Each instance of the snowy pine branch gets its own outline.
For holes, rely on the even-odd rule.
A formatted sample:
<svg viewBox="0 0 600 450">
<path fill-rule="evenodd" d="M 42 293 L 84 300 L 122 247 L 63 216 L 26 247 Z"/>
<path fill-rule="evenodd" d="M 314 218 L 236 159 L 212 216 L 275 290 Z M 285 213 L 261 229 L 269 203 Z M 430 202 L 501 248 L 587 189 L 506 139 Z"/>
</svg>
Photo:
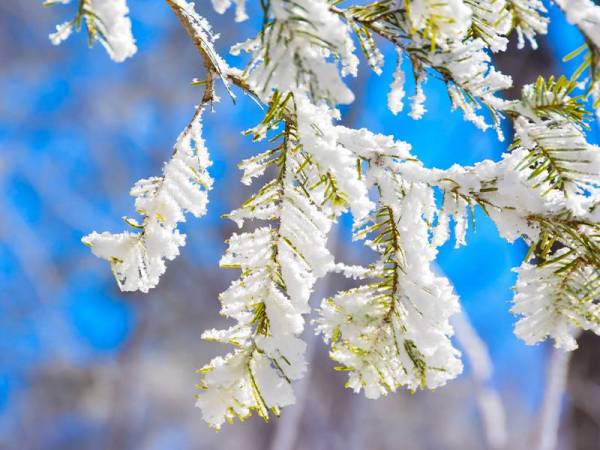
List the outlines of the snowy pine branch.
<svg viewBox="0 0 600 450">
<path fill-rule="evenodd" d="M 208 21 L 201 16 L 195 11 L 194 4 L 185 0 L 165 0 L 168 4 L 193 42 L 203 61 L 207 79 L 202 82 L 206 87 L 203 103 L 207 103 L 215 100 L 214 85 L 215 77 L 219 77 L 224 84 L 227 91 L 234 100 L 235 98 L 229 86 L 230 79 L 233 75 L 233 71 L 230 70 L 226 63 L 216 51 L 214 45 L 218 35 L 215 35 Z"/>
<path fill-rule="evenodd" d="M 91 234 L 83 239 L 97 256 L 109 261 L 121 289 L 146 291 L 156 285 L 167 261 L 177 256 L 185 238 L 176 228 L 189 212 L 198 218 L 206 212 L 209 158 L 201 136 L 201 114 L 218 99 L 214 85 L 220 79 L 233 100 L 237 88 L 263 107 L 264 119 L 246 134 L 255 141 L 269 139 L 273 147 L 240 163 L 243 184 L 260 184 L 253 195 L 226 216 L 248 230 L 232 235 L 220 266 L 241 271 L 239 277 L 220 296 L 222 315 L 235 321 L 229 328 L 204 332 L 203 338 L 232 345 L 234 350 L 202 367 L 197 404 L 205 420 L 214 428 L 255 412 L 266 420 L 294 401 L 293 383 L 305 373 L 305 344 L 300 338 L 315 281 L 331 272 L 339 272 L 360 284 L 322 301 L 315 327 L 331 346 L 330 355 L 349 376 L 347 386 L 374 399 L 405 386 L 410 390 L 439 387 L 462 372 L 460 353 L 452 346 L 450 318 L 460 307 L 449 280 L 435 272 L 436 249 L 449 239 L 452 224 L 456 246 L 467 245 L 467 228 L 475 225 L 475 208 L 483 209 L 506 241 L 524 240 L 531 249 L 519 269 L 512 312 L 518 316 L 515 333 L 530 345 L 552 337 L 557 347 L 575 349 L 576 327 L 600 333 L 598 301 L 600 290 L 600 148 L 588 142 L 589 100 L 600 103 L 600 8 L 590 0 L 555 1 L 586 39 L 586 44 L 567 57 L 583 59 L 580 68 L 570 77 L 550 77 L 524 87 L 519 100 L 504 97 L 513 80 L 494 68 L 492 54 L 503 51 L 515 33 L 520 48 L 547 32 L 549 19 L 541 0 L 384 0 L 341 7 L 341 2 L 325 0 L 271 0 L 262 2 L 263 23 L 253 38 L 233 46 L 232 53 L 248 52 L 251 62 L 244 68 L 229 67 L 214 49 L 216 33 L 186 0 L 165 0 L 196 48 L 205 66 L 204 95 L 191 123 L 181 134 L 161 177 L 140 180 L 131 191 L 143 220 L 125 219 L 135 232 Z M 504 119 L 510 120 L 516 135 L 499 162 L 485 160 L 468 167 L 455 165 L 446 170 L 427 168 L 410 153 L 410 145 L 386 136 L 342 126 L 337 105 L 351 103 L 355 97 L 343 78 L 357 75 L 359 51 L 374 72 L 382 73 L 384 52 L 379 45 L 392 45 L 398 58 L 386 104 L 394 115 L 402 111 L 405 97 L 403 63 L 406 58 L 416 82 L 409 115 L 417 120 L 425 114 L 426 79 L 439 78 L 445 83 L 453 108 L 462 110 L 464 118 L 484 130 L 494 125 L 500 138 Z M 99 40 L 117 62 L 133 54 L 135 46 L 124 0 L 80 0 L 75 19 L 60 26 L 50 39 L 57 44 L 85 24 L 91 41 Z M 328 229 L 347 210 L 353 215 L 355 239 L 363 241 L 377 256 L 366 268 L 335 261 L 326 246 Z M 235 5 L 237 22 L 247 18 L 244 0 L 211 0 L 218 14 Z"/>
<path fill-rule="evenodd" d="M 283 128 L 275 137 L 276 147 L 243 162 L 244 181 L 248 183 L 264 174 L 270 166 L 275 168 L 277 174 L 229 216 L 241 227 L 246 220 L 257 219 L 270 223 L 253 231 L 233 235 L 229 241 L 229 247 L 221 262 L 222 267 L 240 269 L 242 274 L 220 297 L 223 315 L 234 319 L 238 322 L 227 330 L 210 330 L 204 333 L 203 338 L 235 345 L 235 350 L 224 357 L 218 357 L 200 370 L 202 377 L 197 404 L 202 410 L 204 418 L 211 426 L 219 428 L 225 420 L 247 417 L 253 409 L 266 420 L 271 412 L 279 416 L 279 409 L 295 402 L 291 382 L 300 378 L 305 370 L 304 352 L 306 345 L 298 336 L 303 330 L 303 314 L 309 312 L 308 300 L 316 279 L 326 274 L 333 264 L 333 259 L 326 247 L 326 237 L 331 224 L 330 204 L 335 207 L 327 183 L 309 154 L 300 143 L 293 95 L 275 92 L 263 122 L 249 132 L 257 140 L 265 138 L 268 131 Z"/>
<path fill-rule="evenodd" d="M 512 29 L 513 21 L 513 17 L 508 2 L 501 0 L 477 1 L 479 0 L 465 0 L 465 3 L 471 8 L 473 13 L 472 17 L 471 34 L 482 39 L 493 52 L 505 51 L 508 43 L 507 36 Z"/>
<path fill-rule="evenodd" d="M 137 231 L 114 234 L 106 232 L 100 233 L 93 232 L 81 240 L 90 247 L 95 255 L 109 261 L 120 289 L 124 291 L 139 291 L 146 292 L 157 285 L 160 277 L 166 269 L 165 260 L 173 260 L 179 253 L 179 248 L 185 244 L 185 236 L 177 231 L 177 223 L 185 221 L 185 214 L 190 213 L 198 218 L 205 214 L 208 201 L 207 191 L 211 189 L 213 181 L 207 170 L 211 163 L 201 134 L 202 130 L 201 118 L 206 105 L 201 105 L 197 110 L 191 122 L 177 139 L 172 157 L 164 166 L 162 176 L 139 180 L 133 187 L 130 192 L 135 198 L 136 211 L 143 216 L 142 222 L 126 217 L 125 222 Z"/>
<path fill-rule="evenodd" d="M 410 183 L 402 180 L 395 168 L 396 159 L 406 155 L 380 153 L 367 158 L 366 176 L 379 192 L 378 206 L 355 228 L 355 239 L 362 239 L 379 255 L 365 284 L 338 294 L 323 302 L 317 327 L 331 345 L 331 357 L 341 365 L 335 369 L 349 372 L 348 386 L 356 392 L 364 389 L 367 398 L 376 398 L 403 386 L 412 390 L 439 387 L 462 372 L 459 354 L 448 338 L 453 333 L 447 319 L 458 310 L 458 302 L 448 281 L 444 278 L 436 275 L 431 266 L 437 252 L 429 240 L 429 222 L 435 209 L 433 191 L 422 183 Z"/>
</svg>

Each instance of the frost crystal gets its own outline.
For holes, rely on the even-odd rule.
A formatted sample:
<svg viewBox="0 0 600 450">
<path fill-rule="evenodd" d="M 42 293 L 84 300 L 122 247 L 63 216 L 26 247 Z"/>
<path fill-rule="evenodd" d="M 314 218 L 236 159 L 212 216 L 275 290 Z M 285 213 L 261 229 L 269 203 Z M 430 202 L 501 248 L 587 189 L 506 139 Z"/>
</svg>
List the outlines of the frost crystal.
<svg viewBox="0 0 600 450">
<path fill-rule="evenodd" d="M 404 106 L 403 101 L 405 94 L 404 86 L 405 82 L 405 75 L 402 69 L 402 52 L 398 49 L 397 54 L 398 59 L 396 69 L 393 75 L 393 79 L 387 99 L 388 103 L 388 107 L 393 114 L 395 115 L 402 111 Z"/>
</svg>

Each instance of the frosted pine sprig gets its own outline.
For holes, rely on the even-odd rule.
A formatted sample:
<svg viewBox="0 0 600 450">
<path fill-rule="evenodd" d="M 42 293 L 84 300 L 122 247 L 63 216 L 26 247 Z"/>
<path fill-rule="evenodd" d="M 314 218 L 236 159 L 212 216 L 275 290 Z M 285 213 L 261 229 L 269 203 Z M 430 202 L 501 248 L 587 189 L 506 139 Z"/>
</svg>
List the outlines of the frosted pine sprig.
<svg viewBox="0 0 600 450">
<path fill-rule="evenodd" d="M 553 255 L 551 262 L 544 264 L 536 264 L 525 261 L 520 267 L 514 270 L 518 273 L 518 279 L 514 288 L 515 292 L 514 303 L 511 312 L 521 317 L 515 327 L 515 334 L 529 344 L 535 344 L 549 337 L 553 339 L 555 347 L 572 350 L 578 347 L 575 338 L 575 330 L 579 328 L 600 334 L 600 307 L 596 301 L 600 293 L 600 273 L 597 268 L 585 263 L 583 259 L 578 258 L 576 252 L 567 248 L 562 248 Z"/>
<path fill-rule="evenodd" d="M 116 62 L 121 62 L 135 54 L 137 49 L 131 30 L 131 22 L 128 16 L 129 10 L 125 0 L 79 0 L 78 9 L 74 19 L 58 25 L 56 31 L 49 36 L 52 43 L 56 46 L 68 38 L 73 31 L 79 31 L 85 22 L 88 33 L 88 41 L 91 46 L 96 39 L 103 45 L 111 58 Z M 43 4 L 50 5 L 57 3 L 69 4 L 70 0 L 62 1 L 48 0 Z"/>
<path fill-rule="evenodd" d="M 177 231 L 177 224 L 185 221 L 185 214 L 190 213 L 198 218 L 205 214 L 208 201 L 207 191 L 212 188 L 212 180 L 207 170 L 210 165 L 208 153 L 203 140 L 201 119 L 205 106 L 200 106 L 190 123 L 177 139 L 171 159 L 165 164 L 162 176 L 139 180 L 131 190 L 131 195 L 135 197 L 136 210 L 144 217 L 141 223 L 133 219 L 125 219 L 126 223 L 140 231 L 115 234 L 106 232 L 100 233 L 93 232 L 81 240 L 90 247 L 95 255 L 110 262 L 113 272 L 121 290 L 146 292 L 157 285 L 160 277 L 166 269 L 165 260 L 173 260 L 179 253 L 179 248 L 185 244 L 185 236 Z"/>
<path fill-rule="evenodd" d="M 429 240 L 429 222 L 435 209 L 432 189 L 424 183 L 412 183 L 402 180 L 395 168 L 398 158 L 406 155 L 406 148 L 395 143 L 396 151 L 392 152 L 388 141 L 385 147 L 370 146 L 361 156 L 368 161 L 365 176 L 380 191 L 378 204 L 369 215 L 355 226 L 355 239 L 362 239 L 381 256 L 373 265 L 367 284 L 337 294 L 322 303 L 317 329 L 331 345 L 330 356 L 341 365 L 336 369 L 349 372 L 347 386 L 357 392 L 363 390 L 368 398 L 376 398 L 391 392 L 402 386 L 412 390 L 439 387 L 463 371 L 458 352 L 452 345 L 449 336 L 453 333 L 447 319 L 458 310 L 458 300 L 447 280 L 435 274 L 431 266 L 437 252 Z"/>
<path fill-rule="evenodd" d="M 298 338 L 304 327 L 303 315 L 309 312 L 308 300 L 315 282 L 333 267 L 333 258 L 326 247 L 327 234 L 331 224 L 331 197 L 320 173 L 300 140 L 296 121 L 294 98 L 291 94 L 283 95 L 276 92 L 270 102 L 269 118 L 248 133 L 261 140 L 267 132 L 281 125 L 284 129 L 274 149 L 242 163 L 247 183 L 263 174 L 268 166 L 275 166 L 277 175 L 228 216 L 242 226 L 246 220 L 265 220 L 271 223 L 253 231 L 233 235 L 229 241 L 229 247 L 221 260 L 221 266 L 241 270 L 241 277 L 221 294 L 222 314 L 236 320 L 236 324 L 225 330 L 209 330 L 203 334 L 203 338 L 233 344 L 237 349 L 223 358 L 217 357 L 199 371 L 202 375 L 197 404 L 202 410 L 204 419 L 215 429 L 236 417 L 242 419 L 254 410 L 267 421 L 271 413 L 279 415 L 279 409 L 295 402 L 291 382 L 301 377 L 305 369 L 304 342 Z"/>
</svg>

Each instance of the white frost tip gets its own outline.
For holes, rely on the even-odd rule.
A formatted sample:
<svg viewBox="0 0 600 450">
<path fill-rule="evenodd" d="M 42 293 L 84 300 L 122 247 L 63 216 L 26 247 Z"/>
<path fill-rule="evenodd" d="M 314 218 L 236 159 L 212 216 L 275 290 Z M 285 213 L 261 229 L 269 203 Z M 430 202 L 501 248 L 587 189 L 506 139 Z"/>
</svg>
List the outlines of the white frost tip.
<svg viewBox="0 0 600 450">
<path fill-rule="evenodd" d="M 73 30 L 73 26 L 72 22 L 68 21 L 56 26 L 56 31 L 48 36 L 50 40 L 53 45 L 59 45 L 63 41 L 67 39 L 71 34 Z"/>
<path fill-rule="evenodd" d="M 131 30 L 131 22 L 128 16 L 129 10 L 125 0 L 89 0 L 85 9 L 82 13 L 82 18 L 89 23 L 93 23 L 93 28 L 95 32 L 95 38 L 100 41 L 107 51 L 111 59 L 117 62 L 121 62 L 135 54 L 137 49 Z M 74 21 L 70 21 L 56 26 L 56 32 L 50 34 L 49 38 L 54 45 L 58 45 L 69 37 L 73 30 Z M 68 3 L 66 0 L 59 3 Z"/>
</svg>

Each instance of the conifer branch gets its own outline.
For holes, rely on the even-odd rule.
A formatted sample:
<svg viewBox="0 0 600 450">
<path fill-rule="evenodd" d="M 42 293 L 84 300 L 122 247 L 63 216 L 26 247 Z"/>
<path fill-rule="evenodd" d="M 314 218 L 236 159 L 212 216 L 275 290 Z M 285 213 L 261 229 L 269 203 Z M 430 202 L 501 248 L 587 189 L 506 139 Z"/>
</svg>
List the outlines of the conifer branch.
<svg viewBox="0 0 600 450">
<path fill-rule="evenodd" d="M 449 281 L 433 272 L 437 248 L 448 240 L 453 221 L 456 246 L 466 244 L 469 215 L 473 224 L 477 206 L 489 216 L 507 242 L 522 238 L 532 249 L 519 269 L 512 311 L 519 316 L 515 332 L 530 345 L 551 336 L 559 347 L 574 349 L 576 327 L 600 333 L 600 227 L 600 148 L 587 142 L 588 99 L 600 104 L 600 7 L 587 0 L 554 0 L 585 36 L 587 44 L 568 56 L 584 60 L 572 77 L 542 78 L 524 88 L 520 99 L 508 100 L 501 97 L 513 81 L 493 68 L 491 53 L 504 51 L 514 29 L 521 48 L 526 38 L 535 49 L 535 37 L 547 31 L 548 19 L 541 0 L 386 0 L 341 8 L 338 1 L 323 0 L 264 0 L 262 25 L 254 38 L 234 46 L 232 53 L 248 52 L 251 60 L 244 70 L 229 67 L 214 49 L 216 34 L 187 0 L 165 0 L 200 54 L 206 73 L 202 100 L 190 124 L 182 131 L 161 176 L 138 181 L 131 191 L 143 220 L 125 219 L 135 232 L 90 234 L 84 240 L 96 255 L 109 261 L 121 289 L 146 291 L 156 285 L 167 260 L 174 259 L 185 240 L 176 227 L 188 214 L 203 216 L 212 182 L 207 170 L 210 163 L 201 135 L 201 114 L 218 99 L 214 87 L 219 78 L 232 98 L 234 85 L 264 108 L 264 120 L 246 133 L 255 141 L 269 138 L 273 147 L 240 163 L 245 185 L 268 178 L 241 206 L 227 215 L 241 227 L 247 220 L 262 220 L 263 226 L 231 236 L 221 267 L 241 270 L 240 276 L 220 297 L 223 315 L 237 320 L 231 328 L 204 332 L 204 338 L 230 344 L 235 348 L 224 357 L 215 358 L 202 369 L 197 402 L 207 423 L 216 428 L 236 417 L 242 419 L 255 412 L 266 420 L 294 401 L 292 383 L 305 372 L 304 343 L 299 337 L 315 280 L 335 270 L 360 281 L 359 287 L 339 293 L 322 303 L 316 328 L 331 345 L 331 356 L 349 376 L 348 386 L 373 398 L 407 386 L 411 390 L 441 386 L 461 372 L 459 353 L 452 345 L 449 318 L 459 307 Z M 343 77 L 358 75 L 355 42 L 376 74 L 383 70 L 383 53 L 378 49 L 379 38 L 394 45 L 398 59 L 388 97 L 388 107 L 395 115 L 403 109 L 404 85 L 403 59 L 409 59 L 416 84 L 409 115 L 417 120 L 425 114 L 425 85 L 428 75 L 443 80 L 454 109 L 461 109 L 465 119 L 486 130 L 489 116 L 501 139 L 502 118 L 509 117 L 516 131 L 514 142 L 498 162 L 483 161 L 468 168 L 456 165 L 446 170 L 427 169 L 410 152 L 410 145 L 364 129 L 356 130 L 339 125 L 337 105 L 351 103 L 354 97 Z M 90 43 L 99 40 L 114 60 L 121 61 L 136 52 L 125 0 L 79 0 L 75 19 L 58 26 L 50 38 L 56 45 L 86 24 Z M 355 225 L 354 235 L 378 255 L 367 268 L 335 263 L 326 246 L 328 229 L 341 213 L 351 211 Z M 244 0 L 236 0 L 236 21 L 245 19 Z M 226 11 L 232 0 L 212 1 L 218 13 Z"/>
<path fill-rule="evenodd" d="M 250 232 L 232 236 L 228 250 L 221 261 L 222 267 L 242 269 L 241 278 L 221 295 L 222 313 L 237 320 L 237 324 L 226 330 L 211 330 L 204 333 L 203 338 L 233 344 L 237 349 L 223 358 L 217 358 L 201 369 L 202 378 L 197 404 L 202 409 L 205 420 L 215 428 L 236 417 L 243 419 L 253 410 L 267 422 L 271 413 L 279 416 L 279 409 L 295 401 L 290 383 L 300 378 L 305 370 L 304 350 L 306 344 L 298 338 L 303 326 L 302 314 L 308 312 L 308 297 L 317 278 L 325 274 L 333 261 L 324 244 L 330 224 L 327 214 L 327 187 L 316 181 L 323 178 L 298 140 L 297 119 L 293 95 L 274 92 L 262 123 L 247 133 L 257 140 L 264 139 L 269 132 L 283 126 L 283 130 L 270 141 L 277 143 L 275 148 L 243 162 L 241 166 L 245 172 L 244 180 L 248 183 L 265 173 L 268 167 L 275 167 L 277 174 L 228 217 L 242 226 L 247 219 L 267 220 L 270 224 Z M 213 396 L 218 396 L 221 404 L 215 405 Z M 231 374 L 224 379 L 225 371 Z"/>
</svg>

